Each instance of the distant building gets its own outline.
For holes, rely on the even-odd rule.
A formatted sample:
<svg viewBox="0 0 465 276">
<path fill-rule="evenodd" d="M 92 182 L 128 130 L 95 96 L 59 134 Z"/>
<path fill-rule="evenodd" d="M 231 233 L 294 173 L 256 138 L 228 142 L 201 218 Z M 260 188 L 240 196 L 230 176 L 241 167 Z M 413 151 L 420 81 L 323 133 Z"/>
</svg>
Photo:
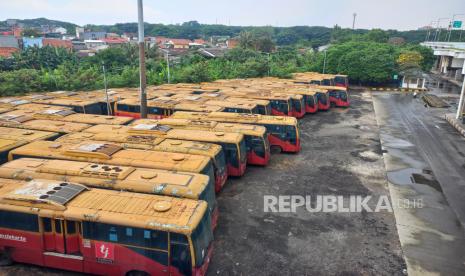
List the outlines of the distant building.
<svg viewBox="0 0 465 276">
<path fill-rule="evenodd" d="M 106 38 L 106 32 L 84 32 L 80 38 L 80 39 L 87 40 L 100 40 Z"/>
<path fill-rule="evenodd" d="M 100 39 L 107 45 L 110 47 L 117 46 L 128 43 L 129 41 L 128 39 L 119 37 L 106 37 L 108 38 Z"/>
<path fill-rule="evenodd" d="M 76 33 L 76 37 L 79 39 L 82 39 L 82 36 L 84 32 L 84 28 L 82 27 L 76 27 L 75 29 Z"/>
<path fill-rule="evenodd" d="M 19 43 L 18 39 L 13 36 L 0 36 L 0 56 L 3 57 L 11 57 L 13 53 L 19 51 Z"/>
<path fill-rule="evenodd" d="M 53 32 L 63 34 L 61 35 L 67 34 L 67 29 L 62 27 L 55 27 L 53 30 Z"/>
<path fill-rule="evenodd" d="M 198 53 L 206 57 L 211 58 L 223 57 L 230 49 L 226 48 L 221 48 L 218 47 L 214 48 L 203 48 L 198 50 Z"/>
<path fill-rule="evenodd" d="M 72 50 L 73 49 L 73 45 L 71 41 L 65 40 L 48 38 L 44 38 L 42 42 L 43 44 L 43 46 L 49 46 L 57 48 L 64 48 Z"/>
<path fill-rule="evenodd" d="M 13 34 L 14 36 L 18 38 L 22 36 L 23 28 L 18 27 L 14 27 L 12 28 Z"/>
<path fill-rule="evenodd" d="M 227 49 L 228 48 L 230 49 L 235 48 L 239 46 L 239 39 L 232 38 L 234 39 L 228 39 L 226 42 Z"/>
<path fill-rule="evenodd" d="M 74 50 L 76 51 L 87 50 L 87 46 L 86 45 L 83 41 L 77 40 L 73 40 L 71 41 L 73 49 Z"/>
<path fill-rule="evenodd" d="M 27 37 L 23 37 L 22 39 L 23 45 L 24 48 L 33 47 L 37 47 L 41 48 L 43 45 L 42 38 Z"/>
<path fill-rule="evenodd" d="M 13 26 L 17 25 L 17 19 L 8 19 L 7 18 L 6 23 L 8 26 Z"/>
<path fill-rule="evenodd" d="M 86 44 L 87 49 L 95 49 L 102 46 L 104 46 L 107 44 L 102 40 L 84 40 L 85 46 Z"/>
</svg>

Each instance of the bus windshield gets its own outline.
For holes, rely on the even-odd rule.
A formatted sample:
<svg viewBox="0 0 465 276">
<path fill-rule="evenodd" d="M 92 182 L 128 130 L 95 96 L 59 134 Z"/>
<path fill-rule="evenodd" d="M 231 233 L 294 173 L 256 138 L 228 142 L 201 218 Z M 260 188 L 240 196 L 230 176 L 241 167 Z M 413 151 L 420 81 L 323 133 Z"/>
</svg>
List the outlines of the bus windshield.
<svg viewBox="0 0 465 276">
<path fill-rule="evenodd" d="M 301 110 L 301 102 L 297 99 L 293 99 L 292 102 L 294 107 L 297 112 L 300 112 Z"/>
<path fill-rule="evenodd" d="M 266 141 L 267 140 L 262 137 L 251 137 L 251 139 L 253 150 L 257 155 L 261 157 L 265 157 L 266 151 L 266 145 L 267 147 Z"/>
<path fill-rule="evenodd" d="M 193 232 L 191 236 L 194 248 L 195 254 L 196 267 L 201 267 L 204 262 L 205 257 L 208 255 L 208 248 L 213 239 L 213 233 L 212 233 L 210 217 L 208 214 L 205 214 L 197 227 Z"/>
<path fill-rule="evenodd" d="M 221 150 L 215 157 L 214 161 L 217 169 L 219 171 L 217 172 L 220 176 L 221 175 L 224 173 L 226 166 L 226 161 L 225 154 L 223 150 Z"/>
</svg>

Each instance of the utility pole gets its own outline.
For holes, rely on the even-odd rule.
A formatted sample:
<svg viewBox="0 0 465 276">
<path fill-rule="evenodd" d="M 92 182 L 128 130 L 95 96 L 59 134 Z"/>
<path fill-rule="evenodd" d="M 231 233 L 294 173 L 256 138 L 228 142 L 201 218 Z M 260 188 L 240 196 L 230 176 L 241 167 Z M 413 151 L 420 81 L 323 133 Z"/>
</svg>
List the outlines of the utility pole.
<svg viewBox="0 0 465 276">
<path fill-rule="evenodd" d="M 140 81 L 140 112 L 141 118 L 147 118 L 147 105 L 146 84 L 146 77 L 145 54 L 145 49 L 144 32 L 143 9 L 143 5 L 142 0 L 138 0 L 138 33 L 139 59 Z"/>
<path fill-rule="evenodd" d="M 354 30 L 355 29 L 355 25 L 357 13 L 353 13 L 353 20 L 352 29 Z"/>
<path fill-rule="evenodd" d="M 458 106 L 456 115 L 456 119 L 458 120 L 462 117 L 463 111 L 464 98 L 465 90 L 465 77 L 464 80 L 462 84 L 461 92 Z"/>
<path fill-rule="evenodd" d="M 271 69 L 270 57 L 270 53 L 267 53 L 268 59 L 267 57 L 268 65 L 268 77 L 270 77 Z"/>
<path fill-rule="evenodd" d="M 451 18 L 439 18 L 437 21 L 437 25 L 436 32 L 435 36 L 434 41 L 439 41 L 440 39 L 440 35 L 441 31 L 440 26 L 440 21 L 442 20 L 449 19 Z"/>
<path fill-rule="evenodd" d="M 326 59 L 327 55 L 327 51 L 325 48 L 324 53 L 324 57 L 323 72 L 321 73 L 325 74 L 326 66 Z"/>
<path fill-rule="evenodd" d="M 169 50 L 167 50 L 166 54 L 167 70 L 168 84 L 170 84 L 170 67 L 169 54 Z"/>
<path fill-rule="evenodd" d="M 112 115 L 111 105 L 110 105 L 107 86 L 106 70 L 104 62 L 102 62 L 102 66 L 104 79 L 104 87 L 106 99 L 107 107 L 107 113 L 108 115 Z"/>
</svg>

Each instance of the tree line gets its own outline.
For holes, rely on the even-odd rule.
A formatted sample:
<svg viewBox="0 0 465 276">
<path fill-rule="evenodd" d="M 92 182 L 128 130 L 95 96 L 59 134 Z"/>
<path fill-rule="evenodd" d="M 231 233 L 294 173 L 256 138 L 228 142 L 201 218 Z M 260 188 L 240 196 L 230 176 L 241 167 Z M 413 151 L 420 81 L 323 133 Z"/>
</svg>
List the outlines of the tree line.
<svg viewBox="0 0 465 276">
<path fill-rule="evenodd" d="M 390 33 L 380 30 L 374 30 L 364 33 L 353 33 L 349 35 L 342 29 L 335 29 L 330 35 L 333 42 L 326 52 L 319 52 L 299 44 L 280 46 L 268 31 L 256 32 L 243 31 L 239 35 L 239 47 L 227 52 L 224 57 L 212 58 L 204 57 L 194 50 L 171 64 L 171 82 L 199 82 L 219 79 L 273 76 L 289 78 L 293 72 L 311 71 L 322 71 L 325 66 L 325 72 L 347 74 L 352 82 L 369 85 L 388 84 L 396 81 L 394 76 L 407 69 L 411 69 L 429 71 L 435 59 L 431 50 L 414 43 L 398 42 L 392 43 Z M 103 89 L 104 81 L 102 66 L 106 67 L 108 87 L 134 87 L 139 85 L 138 68 L 138 56 L 137 45 L 126 44 L 120 47 L 113 47 L 98 52 L 94 57 L 79 57 L 74 53 L 61 48 L 43 47 L 30 47 L 14 54 L 13 58 L 0 59 L 0 95 L 14 95 L 27 92 L 63 90 L 84 90 Z M 167 82 L 167 68 L 166 59 L 154 46 L 146 51 L 147 81 L 150 86 Z"/>
</svg>

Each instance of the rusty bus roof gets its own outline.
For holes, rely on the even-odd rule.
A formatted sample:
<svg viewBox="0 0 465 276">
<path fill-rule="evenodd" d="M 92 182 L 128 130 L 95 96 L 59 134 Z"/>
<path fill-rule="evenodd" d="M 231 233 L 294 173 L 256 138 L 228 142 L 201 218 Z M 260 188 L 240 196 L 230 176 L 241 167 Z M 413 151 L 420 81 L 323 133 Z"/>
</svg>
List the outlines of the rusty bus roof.
<svg viewBox="0 0 465 276">
<path fill-rule="evenodd" d="M 63 218 L 80 221 L 90 221 L 127 226 L 176 232 L 186 234 L 190 234 L 200 221 L 207 210 L 207 202 L 166 196 L 98 189 L 88 189 L 82 185 L 68 182 L 38 179 L 27 181 L 4 179 L 0 179 L 0 209 L 5 210 L 36 214 L 42 216 Z M 67 194 L 61 201 L 60 196 Z"/>
<path fill-rule="evenodd" d="M 254 103 L 258 105 L 266 105 L 270 104 L 270 102 L 269 100 L 259 99 L 252 99 L 244 98 L 232 97 L 228 97 L 224 100 L 234 102 L 245 102 Z"/>
<path fill-rule="evenodd" d="M 226 112 L 214 112 L 210 113 L 192 112 L 176 112 L 170 117 L 173 118 L 214 121 L 247 124 L 272 124 L 293 125 L 293 126 L 297 125 L 297 119 L 293 117 L 287 116 L 273 116 L 257 114 L 232 113 Z"/>
<path fill-rule="evenodd" d="M 13 107 L 8 105 L 9 104 L 3 105 L 5 104 L 0 104 L 0 114 L 12 111 L 16 108 Z"/>
<path fill-rule="evenodd" d="M 85 130 L 84 132 L 96 133 L 109 132 L 116 132 L 132 134 L 149 135 L 153 135 L 157 137 L 163 137 L 171 139 L 175 139 L 195 141 L 200 141 L 214 143 L 220 142 L 233 143 L 239 143 L 243 138 L 243 134 L 229 133 L 201 130 L 173 129 L 169 129 L 165 132 L 159 131 L 156 124 L 134 124 L 130 126 L 122 126 L 100 125 L 93 126 Z"/>
<path fill-rule="evenodd" d="M 236 102 L 224 101 L 210 100 L 204 103 L 207 105 L 211 105 L 224 107 L 237 108 L 248 109 L 252 110 L 252 109 L 257 107 L 257 104 L 244 102 Z"/>
<path fill-rule="evenodd" d="M 318 86 L 318 88 L 323 89 L 332 90 L 347 91 L 347 88 L 346 87 L 334 86 L 327 86 L 322 85 Z"/>
<path fill-rule="evenodd" d="M 5 138 L 1 138 L 0 136 L 0 152 L 3 153 L 7 152 L 15 148 L 19 147 L 28 143 L 28 141 L 24 140 L 11 139 Z"/>
<path fill-rule="evenodd" d="M 17 107 L 17 110 L 30 111 L 28 112 L 32 113 L 35 111 L 45 110 L 48 109 L 53 108 L 57 108 L 57 106 L 56 105 L 52 105 L 35 103 L 28 103 L 30 104 L 25 104 Z M 60 106 L 60 109 L 63 109 L 72 110 L 72 108 L 63 106 Z"/>
<path fill-rule="evenodd" d="M 175 106 L 175 110 L 190 111 L 205 112 L 209 112 L 222 111 L 224 108 L 220 106 L 212 105 L 201 104 L 187 103 L 180 103 Z"/>
<path fill-rule="evenodd" d="M 62 140 L 58 141 L 35 141 L 11 151 L 10 152 L 10 159 L 16 155 L 23 157 L 58 159 L 93 162 L 102 163 L 114 165 L 133 166 L 166 170 L 200 172 L 209 164 L 210 158 L 205 156 L 166 152 L 149 150 L 125 149 L 118 145 L 102 141 L 94 141 L 88 140 L 83 142 L 72 140 Z"/>
<path fill-rule="evenodd" d="M 221 152 L 222 148 L 219 145 L 208 143 L 184 140 L 169 139 L 153 136 L 141 135 L 128 133 L 106 132 L 97 133 L 83 132 L 75 133 L 68 134 L 57 139 L 56 141 L 67 141 L 71 140 L 80 141 L 90 140 L 99 141 L 105 141 L 120 145 L 124 148 L 161 151 L 166 152 L 191 154 L 207 156 L 211 158 L 215 158 L 217 154 Z"/>
<path fill-rule="evenodd" d="M 122 117 L 101 115 L 91 114 L 87 114 L 77 113 L 69 109 L 62 109 L 56 106 L 55 107 L 39 111 L 34 113 L 33 117 L 37 119 L 45 119 L 61 121 L 80 123 L 93 124 L 110 124 L 121 125 L 126 124 L 133 120 L 132 118 L 128 117 Z"/>
<path fill-rule="evenodd" d="M 266 132 L 266 128 L 262 126 L 244 124 L 234 123 L 224 123 L 213 121 L 201 120 L 197 120 L 170 118 L 166 118 L 157 120 L 153 119 L 140 119 L 133 122 L 132 125 L 139 124 L 157 124 L 166 125 L 175 128 L 182 128 L 195 130 L 199 129 L 200 130 L 219 131 L 235 133 L 240 133 L 245 135 L 258 136 L 263 137 Z"/>
<path fill-rule="evenodd" d="M 34 100 L 33 102 L 35 103 L 51 105 L 66 106 L 85 106 L 97 103 L 101 102 L 100 101 L 95 99 L 80 99 L 69 97 L 63 97 L 61 98 L 57 98 L 42 100 Z"/>
<path fill-rule="evenodd" d="M 29 141 L 41 140 L 46 139 L 50 139 L 54 138 L 58 136 L 58 133 L 43 131 L 31 130 L 15 128 L 1 127 L 0 128 L 0 138 L 9 139 Z"/>
<path fill-rule="evenodd" d="M 46 131 L 62 133 L 69 133 L 82 131 L 87 128 L 91 126 L 90 124 L 67 122 L 39 119 L 30 119 L 32 120 L 27 120 L 23 122 L 19 122 L 4 120 L 0 120 L 0 126 L 25 129 Z"/>
<path fill-rule="evenodd" d="M 128 166 L 115 166 L 96 163 L 64 160 L 52 160 L 32 158 L 21 158 L 9 162 L 0 166 L 0 178 L 5 178 L 25 180 L 34 179 L 47 179 L 61 181 L 67 181 L 84 184 L 89 187 L 104 188 L 110 188 L 116 190 L 120 190 L 181 197 L 194 199 L 198 199 L 202 192 L 206 189 L 209 180 L 208 176 L 200 174 L 187 172 L 172 172 L 163 170 L 140 168 Z"/>
</svg>

